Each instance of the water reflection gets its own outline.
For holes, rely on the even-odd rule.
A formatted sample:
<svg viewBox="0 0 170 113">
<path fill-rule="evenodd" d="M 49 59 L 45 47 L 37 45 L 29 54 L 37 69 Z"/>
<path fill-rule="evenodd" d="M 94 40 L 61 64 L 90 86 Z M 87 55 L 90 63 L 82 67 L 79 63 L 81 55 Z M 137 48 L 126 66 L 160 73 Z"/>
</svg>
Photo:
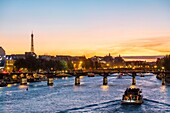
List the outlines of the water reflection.
<svg viewBox="0 0 170 113">
<path fill-rule="evenodd" d="M 68 80 L 68 77 L 62 77 L 62 80 Z"/>
<path fill-rule="evenodd" d="M 13 85 L 12 84 L 8 84 L 7 87 L 12 87 Z"/>
<path fill-rule="evenodd" d="M 102 85 L 101 87 L 102 91 L 108 91 L 109 87 L 108 85 Z"/>
<path fill-rule="evenodd" d="M 80 76 L 80 79 L 83 79 L 84 77 L 85 76 Z"/>
<path fill-rule="evenodd" d="M 165 92 L 166 90 L 166 86 L 164 85 L 160 87 L 161 91 L 161 92 Z"/>
<path fill-rule="evenodd" d="M 2 88 L 4 87 L 0 87 L 0 90 L 4 89 Z"/>
<path fill-rule="evenodd" d="M 15 86 L 18 84 L 16 83 L 12 84 Z"/>
<path fill-rule="evenodd" d="M 78 90 L 82 88 L 78 86 L 74 86 L 73 89 L 75 91 L 80 91 Z"/>
<path fill-rule="evenodd" d="M 49 86 L 50 89 L 54 88 L 54 86 Z"/>
<path fill-rule="evenodd" d="M 23 85 L 19 85 L 19 89 L 27 89 L 28 87 L 29 86 Z"/>
<path fill-rule="evenodd" d="M 6 93 L 5 94 L 9 96 L 13 95 L 12 94 L 12 91 L 6 91 Z"/>
</svg>

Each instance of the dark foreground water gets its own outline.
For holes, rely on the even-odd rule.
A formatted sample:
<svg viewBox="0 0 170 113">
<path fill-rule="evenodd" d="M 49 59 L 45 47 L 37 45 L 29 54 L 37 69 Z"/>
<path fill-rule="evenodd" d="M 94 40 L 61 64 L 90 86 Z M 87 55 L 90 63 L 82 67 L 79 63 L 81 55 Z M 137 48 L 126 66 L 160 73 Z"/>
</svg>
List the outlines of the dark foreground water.
<svg viewBox="0 0 170 113">
<path fill-rule="evenodd" d="M 137 86 L 143 89 L 144 103 L 141 105 L 121 105 L 121 99 L 125 89 L 131 85 L 131 76 L 125 76 L 121 79 L 117 79 L 116 77 L 112 76 L 108 77 L 108 86 L 102 86 L 102 82 L 103 78 L 98 76 L 99 77 L 87 77 L 81 78 L 81 86 L 74 86 L 74 77 L 68 78 L 62 78 L 55 80 L 55 83 L 53 87 L 49 87 L 45 81 L 44 82 L 30 83 L 28 86 L 28 91 L 26 91 L 26 87 L 18 85 L 18 84 L 6 87 L 0 88 L 0 112 L 5 113 L 21 113 L 25 112 L 30 113 L 30 112 L 35 113 L 42 112 L 46 113 L 48 112 L 52 113 L 59 112 L 67 112 L 71 113 L 80 112 L 93 112 L 100 113 L 98 112 L 121 113 L 127 112 L 136 113 L 170 113 L 170 86 L 161 86 L 161 81 L 157 80 L 155 76 L 137 77 Z"/>
</svg>

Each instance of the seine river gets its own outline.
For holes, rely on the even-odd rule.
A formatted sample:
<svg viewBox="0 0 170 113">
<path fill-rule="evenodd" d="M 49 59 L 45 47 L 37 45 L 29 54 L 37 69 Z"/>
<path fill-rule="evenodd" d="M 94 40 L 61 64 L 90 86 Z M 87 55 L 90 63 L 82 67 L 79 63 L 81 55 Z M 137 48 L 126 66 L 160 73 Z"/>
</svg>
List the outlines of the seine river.
<svg viewBox="0 0 170 113">
<path fill-rule="evenodd" d="M 47 81 L 31 83 L 28 86 L 28 92 L 25 87 L 17 84 L 11 86 L 0 88 L 0 112 L 5 113 L 39 113 L 43 112 L 44 113 L 48 113 L 48 112 L 52 113 L 61 112 L 59 113 L 67 112 L 71 113 L 82 112 L 91 112 L 98 113 L 102 112 L 107 113 L 122 113 L 126 112 L 135 113 L 165 113 L 170 112 L 170 86 L 161 86 L 161 81 L 156 79 L 156 76 L 136 77 L 137 81 L 137 86 L 143 90 L 144 103 L 141 105 L 121 105 L 121 99 L 123 94 L 127 87 L 131 85 L 131 76 L 125 76 L 124 75 L 122 79 L 118 79 L 114 76 L 108 77 L 108 86 L 103 86 L 102 84 L 103 78 L 99 76 L 95 77 L 81 77 L 81 86 L 74 86 L 74 77 L 56 79 L 54 82 L 54 86 L 51 87 L 47 86 Z"/>
</svg>

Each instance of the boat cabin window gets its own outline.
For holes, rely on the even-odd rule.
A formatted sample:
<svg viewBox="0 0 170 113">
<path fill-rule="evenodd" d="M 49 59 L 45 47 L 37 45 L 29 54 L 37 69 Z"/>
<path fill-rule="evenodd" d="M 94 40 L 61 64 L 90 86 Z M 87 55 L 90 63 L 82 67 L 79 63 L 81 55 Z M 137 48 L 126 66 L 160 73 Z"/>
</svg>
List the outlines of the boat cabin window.
<svg viewBox="0 0 170 113">
<path fill-rule="evenodd" d="M 140 92 L 142 91 L 137 88 L 132 88 L 134 89 L 130 88 L 127 88 L 125 92 L 126 96 L 127 94 L 131 94 L 138 95 L 140 93 L 142 93 Z"/>
</svg>

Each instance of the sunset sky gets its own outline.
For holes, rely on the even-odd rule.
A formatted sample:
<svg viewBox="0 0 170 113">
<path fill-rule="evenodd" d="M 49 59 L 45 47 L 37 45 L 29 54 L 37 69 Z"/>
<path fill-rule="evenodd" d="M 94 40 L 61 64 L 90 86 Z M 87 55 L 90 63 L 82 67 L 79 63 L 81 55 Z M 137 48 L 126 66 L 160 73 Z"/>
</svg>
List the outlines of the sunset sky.
<svg viewBox="0 0 170 113">
<path fill-rule="evenodd" d="M 30 50 L 31 33 L 33 30 L 34 36 L 35 51 L 37 54 L 56 55 L 62 54 L 65 55 L 85 55 L 89 57 L 96 55 L 106 56 L 109 53 L 114 56 L 121 54 L 122 56 L 157 55 L 163 55 L 170 54 L 170 0 L 0 0 L 0 45 L 6 50 L 6 54 L 10 54 L 23 53 Z"/>
</svg>

